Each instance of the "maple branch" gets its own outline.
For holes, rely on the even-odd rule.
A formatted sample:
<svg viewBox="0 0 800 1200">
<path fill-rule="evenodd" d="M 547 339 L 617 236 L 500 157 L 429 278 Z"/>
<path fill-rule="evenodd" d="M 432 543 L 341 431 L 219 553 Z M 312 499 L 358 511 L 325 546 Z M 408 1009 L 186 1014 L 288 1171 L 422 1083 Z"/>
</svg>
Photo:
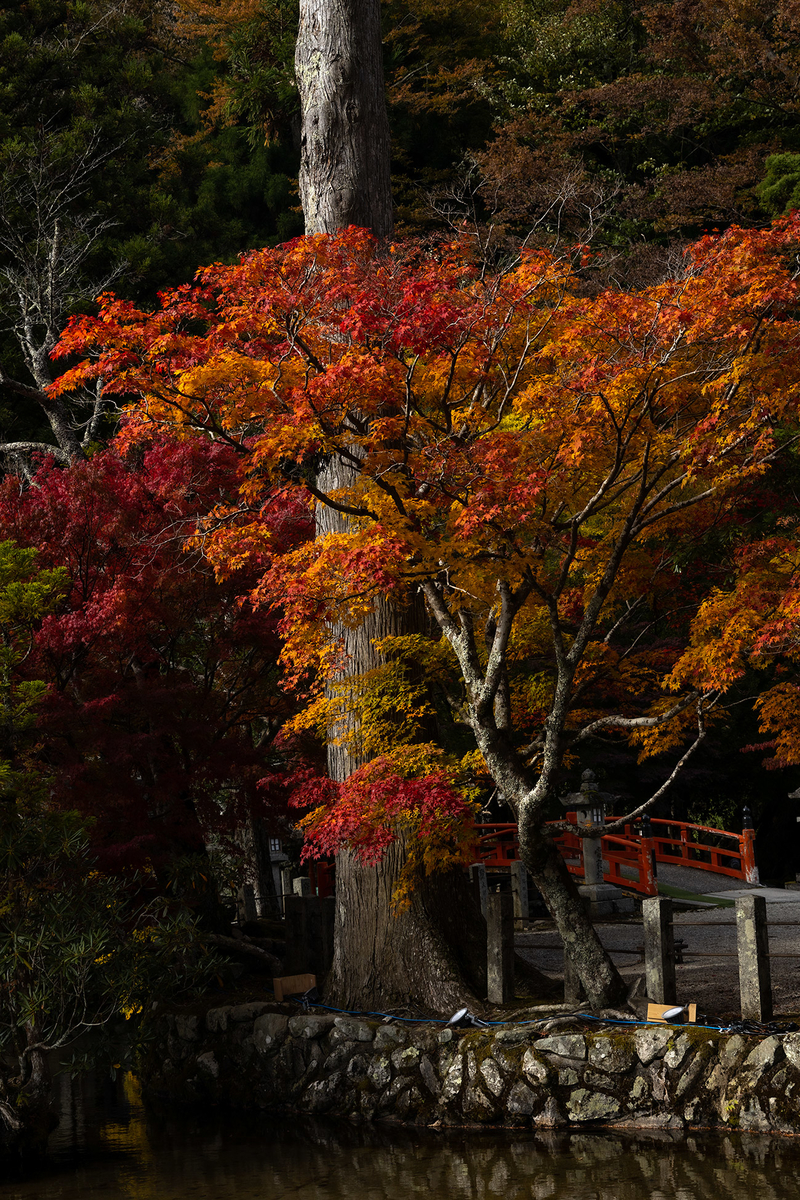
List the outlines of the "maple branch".
<svg viewBox="0 0 800 1200">
<path fill-rule="evenodd" d="M 33 441 L 17 441 L 15 442 L 0 442 L 0 454 L 14 454 L 38 452 L 52 456 L 64 465 L 69 465 L 73 456 L 66 451 L 55 445 L 48 443 Z"/>
<path fill-rule="evenodd" d="M 513 593 L 506 580 L 499 580 L 497 586 L 501 596 L 501 609 L 490 650 L 483 684 L 476 702 L 475 710 L 477 719 L 484 721 L 494 700 L 506 669 L 506 654 L 515 616 L 532 590 L 532 580 L 524 581 Z"/>
<path fill-rule="evenodd" d="M 697 714 L 698 734 L 696 739 L 679 760 L 666 780 L 651 796 L 648 800 L 626 815 L 604 827 L 604 834 L 612 833 L 624 827 L 626 823 L 643 814 L 663 796 L 677 777 L 685 765 L 705 739 L 707 733 L 704 719 L 702 699 L 697 702 Z"/>
<path fill-rule="evenodd" d="M 699 693 L 695 691 L 683 698 L 665 713 L 650 717 L 627 718 L 616 715 L 603 717 L 591 722 L 571 738 L 572 745 L 594 735 L 599 729 L 612 727 L 624 729 L 647 728 L 654 728 L 664 724 L 683 711 L 697 698 Z"/>
<path fill-rule="evenodd" d="M 332 500 L 329 496 L 321 491 L 313 484 L 306 480 L 303 485 L 315 498 L 326 506 L 340 513 L 356 516 L 364 516 L 369 517 L 373 520 L 378 521 L 378 517 L 372 510 L 345 504 L 341 502 Z"/>
<path fill-rule="evenodd" d="M 615 622 L 605 635 L 603 640 L 606 645 L 610 645 L 611 639 L 616 632 L 630 617 L 634 611 L 645 599 L 644 595 L 639 595 L 633 603 L 627 602 L 627 606 L 625 610 Z"/>
</svg>

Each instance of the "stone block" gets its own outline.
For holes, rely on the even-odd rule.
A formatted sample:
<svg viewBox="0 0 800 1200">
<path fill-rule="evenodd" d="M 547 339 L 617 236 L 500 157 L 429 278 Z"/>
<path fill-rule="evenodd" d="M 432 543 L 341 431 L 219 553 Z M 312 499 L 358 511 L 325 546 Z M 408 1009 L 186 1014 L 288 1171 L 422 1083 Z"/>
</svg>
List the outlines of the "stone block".
<svg viewBox="0 0 800 1200">
<path fill-rule="evenodd" d="M 396 1070 L 401 1071 L 411 1070 L 418 1065 L 420 1058 L 420 1052 L 417 1047 L 412 1045 L 404 1048 L 397 1048 L 391 1055 L 391 1061 Z"/>
<path fill-rule="evenodd" d="M 519 1115 L 528 1116 L 532 1114 L 536 1105 L 536 1095 L 527 1085 L 520 1080 L 513 1085 L 506 1102 L 506 1110 L 512 1115 Z"/>
<path fill-rule="evenodd" d="M 486 1085 L 491 1093 L 496 1097 L 500 1095 L 504 1087 L 504 1079 L 498 1067 L 493 1058 L 488 1057 L 480 1063 L 480 1071 Z"/>
<path fill-rule="evenodd" d="M 423 1054 L 420 1060 L 420 1073 L 425 1084 L 430 1093 L 435 1097 L 439 1096 L 441 1092 L 441 1084 L 434 1068 L 429 1058 Z"/>
<path fill-rule="evenodd" d="M 387 1056 L 383 1056 L 372 1060 L 367 1072 L 367 1076 L 376 1088 L 384 1088 L 391 1082 L 391 1069 L 389 1060 Z"/>
<path fill-rule="evenodd" d="M 466 1090 L 462 1104 L 463 1112 L 467 1115 L 479 1118 L 488 1116 L 495 1110 L 492 1102 L 477 1085 L 470 1085 Z"/>
<path fill-rule="evenodd" d="M 742 1035 L 736 1034 L 727 1039 L 721 1051 L 720 1061 L 726 1070 L 731 1070 L 742 1057 L 749 1044 Z"/>
<path fill-rule="evenodd" d="M 399 1024 L 389 1024 L 387 1025 L 381 1025 L 376 1031 L 374 1037 L 374 1044 L 375 1048 L 381 1050 L 405 1044 L 408 1037 L 408 1030 Z"/>
<path fill-rule="evenodd" d="M 536 1041 L 535 1046 L 537 1053 L 553 1054 L 563 1057 L 578 1059 L 585 1059 L 587 1051 L 585 1035 L 579 1034 L 564 1034 L 540 1038 Z"/>
<path fill-rule="evenodd" d="M 664 1056 L 664 1061 L 669 1070 L 674 1070 L 680 1066 L 691 1047 L 691 1041 L 687 1034 L 681 1034 L 669 1048 Z"/>
<path fill-rule="evenodd" d="M 347 1017 L 335 1017 L 333 1021 L 334 1029 L 331 1038 L 335 1041 L 350 1040 L 365 1043 L 373 1041 L 374 1031 L 369 1025 L 362 1021 Z"/>
<path fill-rule="evenodd" d="M 196 1060 L 198 1068 L 205 1073 L 216 1079 L 219 1075 L 219 1065 L 212 1049 L 199 1055 Z"/>
<path fill-rule="evenodd" d="M 443 1100 L 450 1100 L 455 1098 L 459 1093 L 463 1084 L 464 1074 L 464 1061 L 462 1057 L 458 1055 L 448 1070 L 445 1076 L 441 1094 Z"/>
<path fill-rule="evenodd" d="M 743 1070 L 759 1075 L 774 1065 L 782 1056 L 781 1038 L 773 1036 L 765 1039 L 757 1044 L 746 1057 L 742 1065 Z"/>
<path fill-rule="evenodd" d="M 647 1065 L 655 1058 L 664 1054 L 673 1036 L 673 1030 L 661 1027 L 647 1027 L 638 1029 L 634 1036 L 634 1047 L 639 1060 L 643 1065 Z"/>
<path fill-rule="evenodd" d="M 319 1038 L 326 1035 L 334 1025 L 334 1017 L 330 1015 L 299 1014 L 290 1018 L 288 1024 L 289 1032 L 295 1037 L 302 1038 L 307 1040 Z"/>
<path fill-rule="evenodd" d="M 549 1073 L 547 1064 L 540 1059 L 531 1049 L 528 1049 L 523 1056 L 522 1067 L 523 1072 L 528 1079 L 533 1082 L 542 1083 L 546 1081 Z"/>
<path fill-rule="evenodd" d="M 218 1008 L 210 1009 L 206 1014 L 205 1021 L 207 1030 L 212 1033 L 219 1033 L 227 1031 L 230 1006 L 223 1006 Z"/>
<path fill-rule="evenodd" d="M 241 1023 L 253 1021 L 268 1009 L 269 1005 L 267 1002 L 252 1002 L 234 1006 L 229 1009 L 228 1019 L 232 1022 Z"/>
<path fill-rule="evenodd" d="M 791 1065 L 800 1070 L 800 1032 L 795 1032 L 787 1035 L 782 1039 L 784 1052 Z"/>
<path fill-rule="evenodd" d="M 590 1042 L 588 1052 L 588 1059 L 591 1065 L 610 1073 L 619 1073 L 630 1069 L 635 1061 L 635 1056 L 631 1047 L 622 1038 L 596 1037 Z"/>
<path fill-rule="evenodd" d="M 494 1035 L 494 1042 L 497 1044 L 510 1044 L 512 1045 L 525 1043 L 530 1041 L 533 1035 L 529 1027 L 517 1026 L 498 1030 Z"/>
<path fill-rule="evenodd" d="M 266 1013 L 256 1019 L 254 1026 L 254 1041 L 257 1050 L 262 1053 L 281 1044 L 287 1036 L 289 1020 L 287 1016 L 277 1013 Z"/>
<path fill-rule="evenodd" d="M 184 1041 L 195 1041 L 199 1040 L 200 1032 L 200 1018 L 196 1015 L 177 1015 L 175 1018 L 175 1031 L 177 1036 Z"/>
<path fill-rule="evenodd" d="M 566 1103 L 570 1121 L 585 1122 L 611 1119 L 619 1115 L 621 1110 L 620 1101 L 613 1096 L 599 1092 L 592 1092 L 585 1089 L 575 1089 Z"/>
</svg>

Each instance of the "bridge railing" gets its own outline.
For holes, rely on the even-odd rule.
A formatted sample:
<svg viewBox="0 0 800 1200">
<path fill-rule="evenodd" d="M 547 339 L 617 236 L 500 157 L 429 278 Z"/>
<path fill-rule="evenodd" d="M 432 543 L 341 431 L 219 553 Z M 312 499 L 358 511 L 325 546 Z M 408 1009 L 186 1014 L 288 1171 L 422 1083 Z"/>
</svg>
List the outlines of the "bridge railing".
<svg viewBox="0 0 800 1200">
<path fill-rule="evenodd" d="M 656 818 L 650 820 L 650 836 L 643 836 L 628 823 L 620 834 L 605 835 L 601 838 L 605 881 L 650 896 L 657 894 L 656 864 L 660 862 L 703 870 L 755 883 L 759 882 L 754 850 L 755 831 L 747 828 L 738 834 L 693 823 Z M 502 868 L 520 860 L 517 824 L 504 823 L 479 826 L 477 859 L 489 867 Z M 583 876 L 583 837 L 565 830 L 554 838 L 572 875 Z M 574 824 L 577 816 L 569 812 L 566 819 Z"/>
<path fill-rule="evenodd" d="M 758 882 L 754 850 L 755 831 L 747 828 L 740 834 L 692 823 L 655 818 L 651 820 L 657 861 L 682 865 L 752 882 Z"/>
<path fill-rule="evenodd" d="M 606 868 L 603 875 L 606 881 L 648 895 L 657 895 L 653 857 L 652 839 L 638 837 L 628 831 L 620 835 L 607 835 L 602 838 L 602 853 Z M 476 861 L 482 861 L 486 867 L 499 869 L 508 868 L 520 859 L 517 825 L 509 823 L 478 825 L 481 832 L 477 843 Z M 554 838 L 571 874 L 583 877 L 583 838 L 570 831 L 563 831 Z M 566 819 L 575 824 L 575 813 L 568 813 Z"/>
</svg>

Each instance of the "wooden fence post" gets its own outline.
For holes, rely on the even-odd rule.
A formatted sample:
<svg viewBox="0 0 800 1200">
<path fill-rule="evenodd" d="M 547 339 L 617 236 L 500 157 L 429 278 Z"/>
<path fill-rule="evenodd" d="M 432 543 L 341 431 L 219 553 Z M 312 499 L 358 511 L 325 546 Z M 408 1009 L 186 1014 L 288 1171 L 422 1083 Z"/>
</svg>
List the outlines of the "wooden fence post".
<svg viewBox="0 0 800 1200">
<path fill-rule="evenodd" d="M 766 901 L 763 896 L 750 895 L 735 900 L 741 1013 L 743 1019 L 761 1022 L 770 1020 L 773 1014 L 772 994 L 770 973 Z"/>
<path fill-rule="evenodd" d="M 646 983 L 646 994 L 652 1003 L 675 1004 L 677 999 L 675 965 L 674 938 L 672 922 L 672 901 L 666 897 L 652 896 L 642 902 Z"/>
<path fill-rule="evenodd" d="M 493 893 L 488 896 L 487 917 L 487 991 L 489 1004 L 504 1005 L 513 999 L 514 975 L 513 909 L 512 898 L 509 894 Z"/>
</svg>

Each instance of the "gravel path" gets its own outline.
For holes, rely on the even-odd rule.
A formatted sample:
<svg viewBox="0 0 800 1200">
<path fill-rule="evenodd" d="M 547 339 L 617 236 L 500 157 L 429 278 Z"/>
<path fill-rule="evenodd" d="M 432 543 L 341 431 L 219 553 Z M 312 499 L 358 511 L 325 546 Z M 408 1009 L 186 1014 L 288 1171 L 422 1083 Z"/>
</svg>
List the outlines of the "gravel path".
<svg viewBox="0 0 800 1200">
<path fill-rule="evenodd" d="M 701 1012 L 722 1016 L 739 1016 L 738 968 L 734 909 L 726 907 L 674 912 L 675 937 L 686 942 L 683 963 L 676 966 L 677 991 L 679 1003 L 696 1002 Z M 771 957 L 771 972 L 775 1013 L 800 1014 L 800 892 L 787 891 L 778 898 L 766 894 L 770 927 L 769 939 L 771 955 L 798 954 L 797 958 Z M 597 925 L 601 938 L 624 977 L 632 981 L 644 973 L 642 920 L 615 918 Z M 517 950 L 538 968 L 554 976 L 563 976 L 563 952 L 560 939 L 550 921 L 533 922 L 529 931 L 517 934 L 515 940 Z M 743 890 L 741 880 L 729 880 L 730 887 L 717 888 L 718 876 L 711 876 L 708 881 L 719 891 Z M 687 872 L 693 877 L 691 891 L 697 888 L 697 872 Z"/>
</svg>

